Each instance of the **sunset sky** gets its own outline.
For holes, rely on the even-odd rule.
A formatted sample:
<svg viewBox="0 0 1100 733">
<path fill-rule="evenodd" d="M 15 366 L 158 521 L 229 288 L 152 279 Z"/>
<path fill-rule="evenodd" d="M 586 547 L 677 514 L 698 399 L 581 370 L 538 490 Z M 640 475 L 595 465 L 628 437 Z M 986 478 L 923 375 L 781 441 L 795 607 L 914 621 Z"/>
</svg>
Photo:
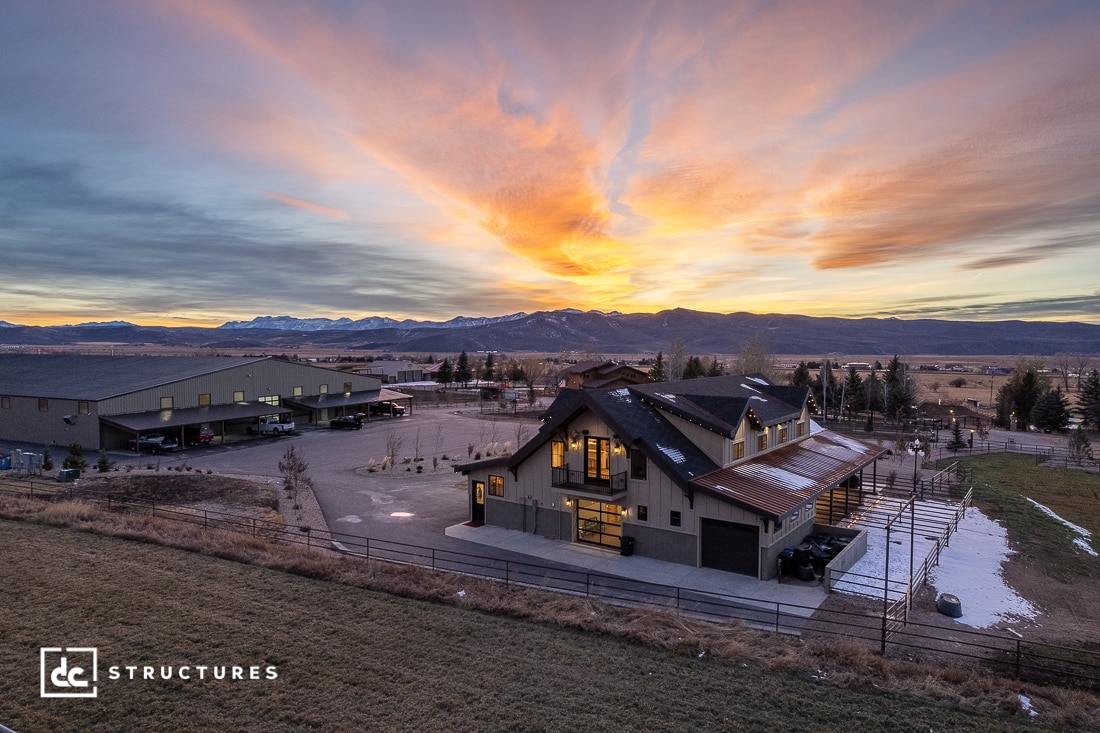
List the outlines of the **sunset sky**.
<svg viewBox="0 0 1100 733">
<path fill-rule="evenodd" d="M 0 2 L 0 321 L 40 325 L 123 319 L 142 324 L 207 326 L 262 315 L 444 319 L 560 308 L 653 312 L 667 308 L 831 316 L 1100 322 L 1100 2 L 642 2 L 434 2 L 163 0 L 72 2 Z"/>
</svg>

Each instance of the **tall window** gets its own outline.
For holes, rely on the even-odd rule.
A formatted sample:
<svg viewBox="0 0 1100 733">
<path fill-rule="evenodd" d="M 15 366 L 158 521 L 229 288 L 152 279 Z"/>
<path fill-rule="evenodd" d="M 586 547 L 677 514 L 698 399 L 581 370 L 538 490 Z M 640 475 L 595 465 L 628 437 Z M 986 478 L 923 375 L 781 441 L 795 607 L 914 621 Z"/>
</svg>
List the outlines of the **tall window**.
<svg viewBox="0 0 1100 733">
<path fill-rule="evenodd" d="M 490 475 L 489 478 L 488 491 L 489 495 L 503 497 L 504 495 L 504 480 L 503 476 Z"/>
<path fill-rule="evenodd" d="M 799 421 L 797 428 L 797 433 L 798 437 L 803 437 L 806 433 L 806 423 L 803 421 Z"/>
<path fill-rule="evenodd" d="M 738 441 L 733 444 L 732 456 L 733 460 L 743 459 L 745 455 L 745 445 L 744 441 Z"/>
<path fill-rule="evenodd" d="M 351 394 L 352 390 L 353 383 L 349 381 L 343 384 L 344 392 L 346 394 Z"/>
<path fill-rule="evenodd" d="M 551 442 L 551 464 L 552 468 L 563 468 L 565 465 L 565 442 L 556 440 Z"/>
<path fill-rule="evenodd" d="M 647 480 L 647 457 L 641 450 L 633 449 L 630 452 L 631 479 Z"/>
<path fill-rule="evenodd" d="M 90 406 L 88 401 L 78 401 L 78 413 L 84 415 L 90 414 Z"/>
<path fill-rule="evenodd" d="M 610 438 L 588 437 L 585 444 L 586 481 L 610 482 Z"/>
<path fill-rule="evenodd" d="M 768 433 L 766 429 L 757 436 L 757 450 L 762 451 L 766 450 L 768 446 Z"/>
<path fill-rule="evenodd" d="M 782 444 L 788 441 L 788 426 L 785 424 L 779 426 L 778 433 L 778 442 Z"/>
</svg>

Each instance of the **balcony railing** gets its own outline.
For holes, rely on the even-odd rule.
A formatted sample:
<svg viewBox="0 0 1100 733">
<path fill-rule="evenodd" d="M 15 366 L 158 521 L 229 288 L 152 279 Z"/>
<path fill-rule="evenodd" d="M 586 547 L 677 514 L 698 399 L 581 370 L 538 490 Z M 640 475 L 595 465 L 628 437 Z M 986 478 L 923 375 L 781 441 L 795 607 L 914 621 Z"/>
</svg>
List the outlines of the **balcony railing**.
<svg viewBox="0 0 1100 733">
<path fill-rule="evenodd" d="M 600 479 L 588 476 L 582 471 L 571 470 L 566 467 L 552 469 L 552 486 L 559 488 L 566 488 L 609 496 L 626 490 L 627 484 L 627 472 L 612 474 L 609 479 Z"/>
</svg>

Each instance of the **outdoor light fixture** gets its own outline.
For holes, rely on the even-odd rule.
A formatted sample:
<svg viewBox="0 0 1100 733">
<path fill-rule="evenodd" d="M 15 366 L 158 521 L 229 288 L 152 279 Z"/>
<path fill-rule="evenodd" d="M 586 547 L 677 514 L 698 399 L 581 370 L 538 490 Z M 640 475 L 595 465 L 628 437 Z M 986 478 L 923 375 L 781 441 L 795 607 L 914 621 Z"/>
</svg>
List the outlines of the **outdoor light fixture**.
<svg viewBox="0 0 1100 733">
<path fill-rule="evenodd" d="M 925 456 L 925 453 L 923 445 L 919 440 L 913 440 L 907 447 L 907 452 L 914 457 L 913 489 L 913 493 L 916 493 L 917 483 L 917 469 L 919 460 Z"/>
</svg>

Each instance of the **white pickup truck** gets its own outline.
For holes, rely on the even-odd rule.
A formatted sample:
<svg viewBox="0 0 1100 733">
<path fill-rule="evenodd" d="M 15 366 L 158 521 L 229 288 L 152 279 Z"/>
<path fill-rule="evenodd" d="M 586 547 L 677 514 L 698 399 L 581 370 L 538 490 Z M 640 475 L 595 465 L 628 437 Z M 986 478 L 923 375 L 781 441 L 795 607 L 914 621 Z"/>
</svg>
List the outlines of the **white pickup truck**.
<svg viewBox="0 0 1100 733">
<path fill-rule="evenodd" d="M 275 417 L 268 417 L 261 420 L 259 424 L 259 433 L 264 434 L 280 435 L 292 433 L 295 428 L 294 422 L 281 422 L 279 418 Z"/>
</svg>

